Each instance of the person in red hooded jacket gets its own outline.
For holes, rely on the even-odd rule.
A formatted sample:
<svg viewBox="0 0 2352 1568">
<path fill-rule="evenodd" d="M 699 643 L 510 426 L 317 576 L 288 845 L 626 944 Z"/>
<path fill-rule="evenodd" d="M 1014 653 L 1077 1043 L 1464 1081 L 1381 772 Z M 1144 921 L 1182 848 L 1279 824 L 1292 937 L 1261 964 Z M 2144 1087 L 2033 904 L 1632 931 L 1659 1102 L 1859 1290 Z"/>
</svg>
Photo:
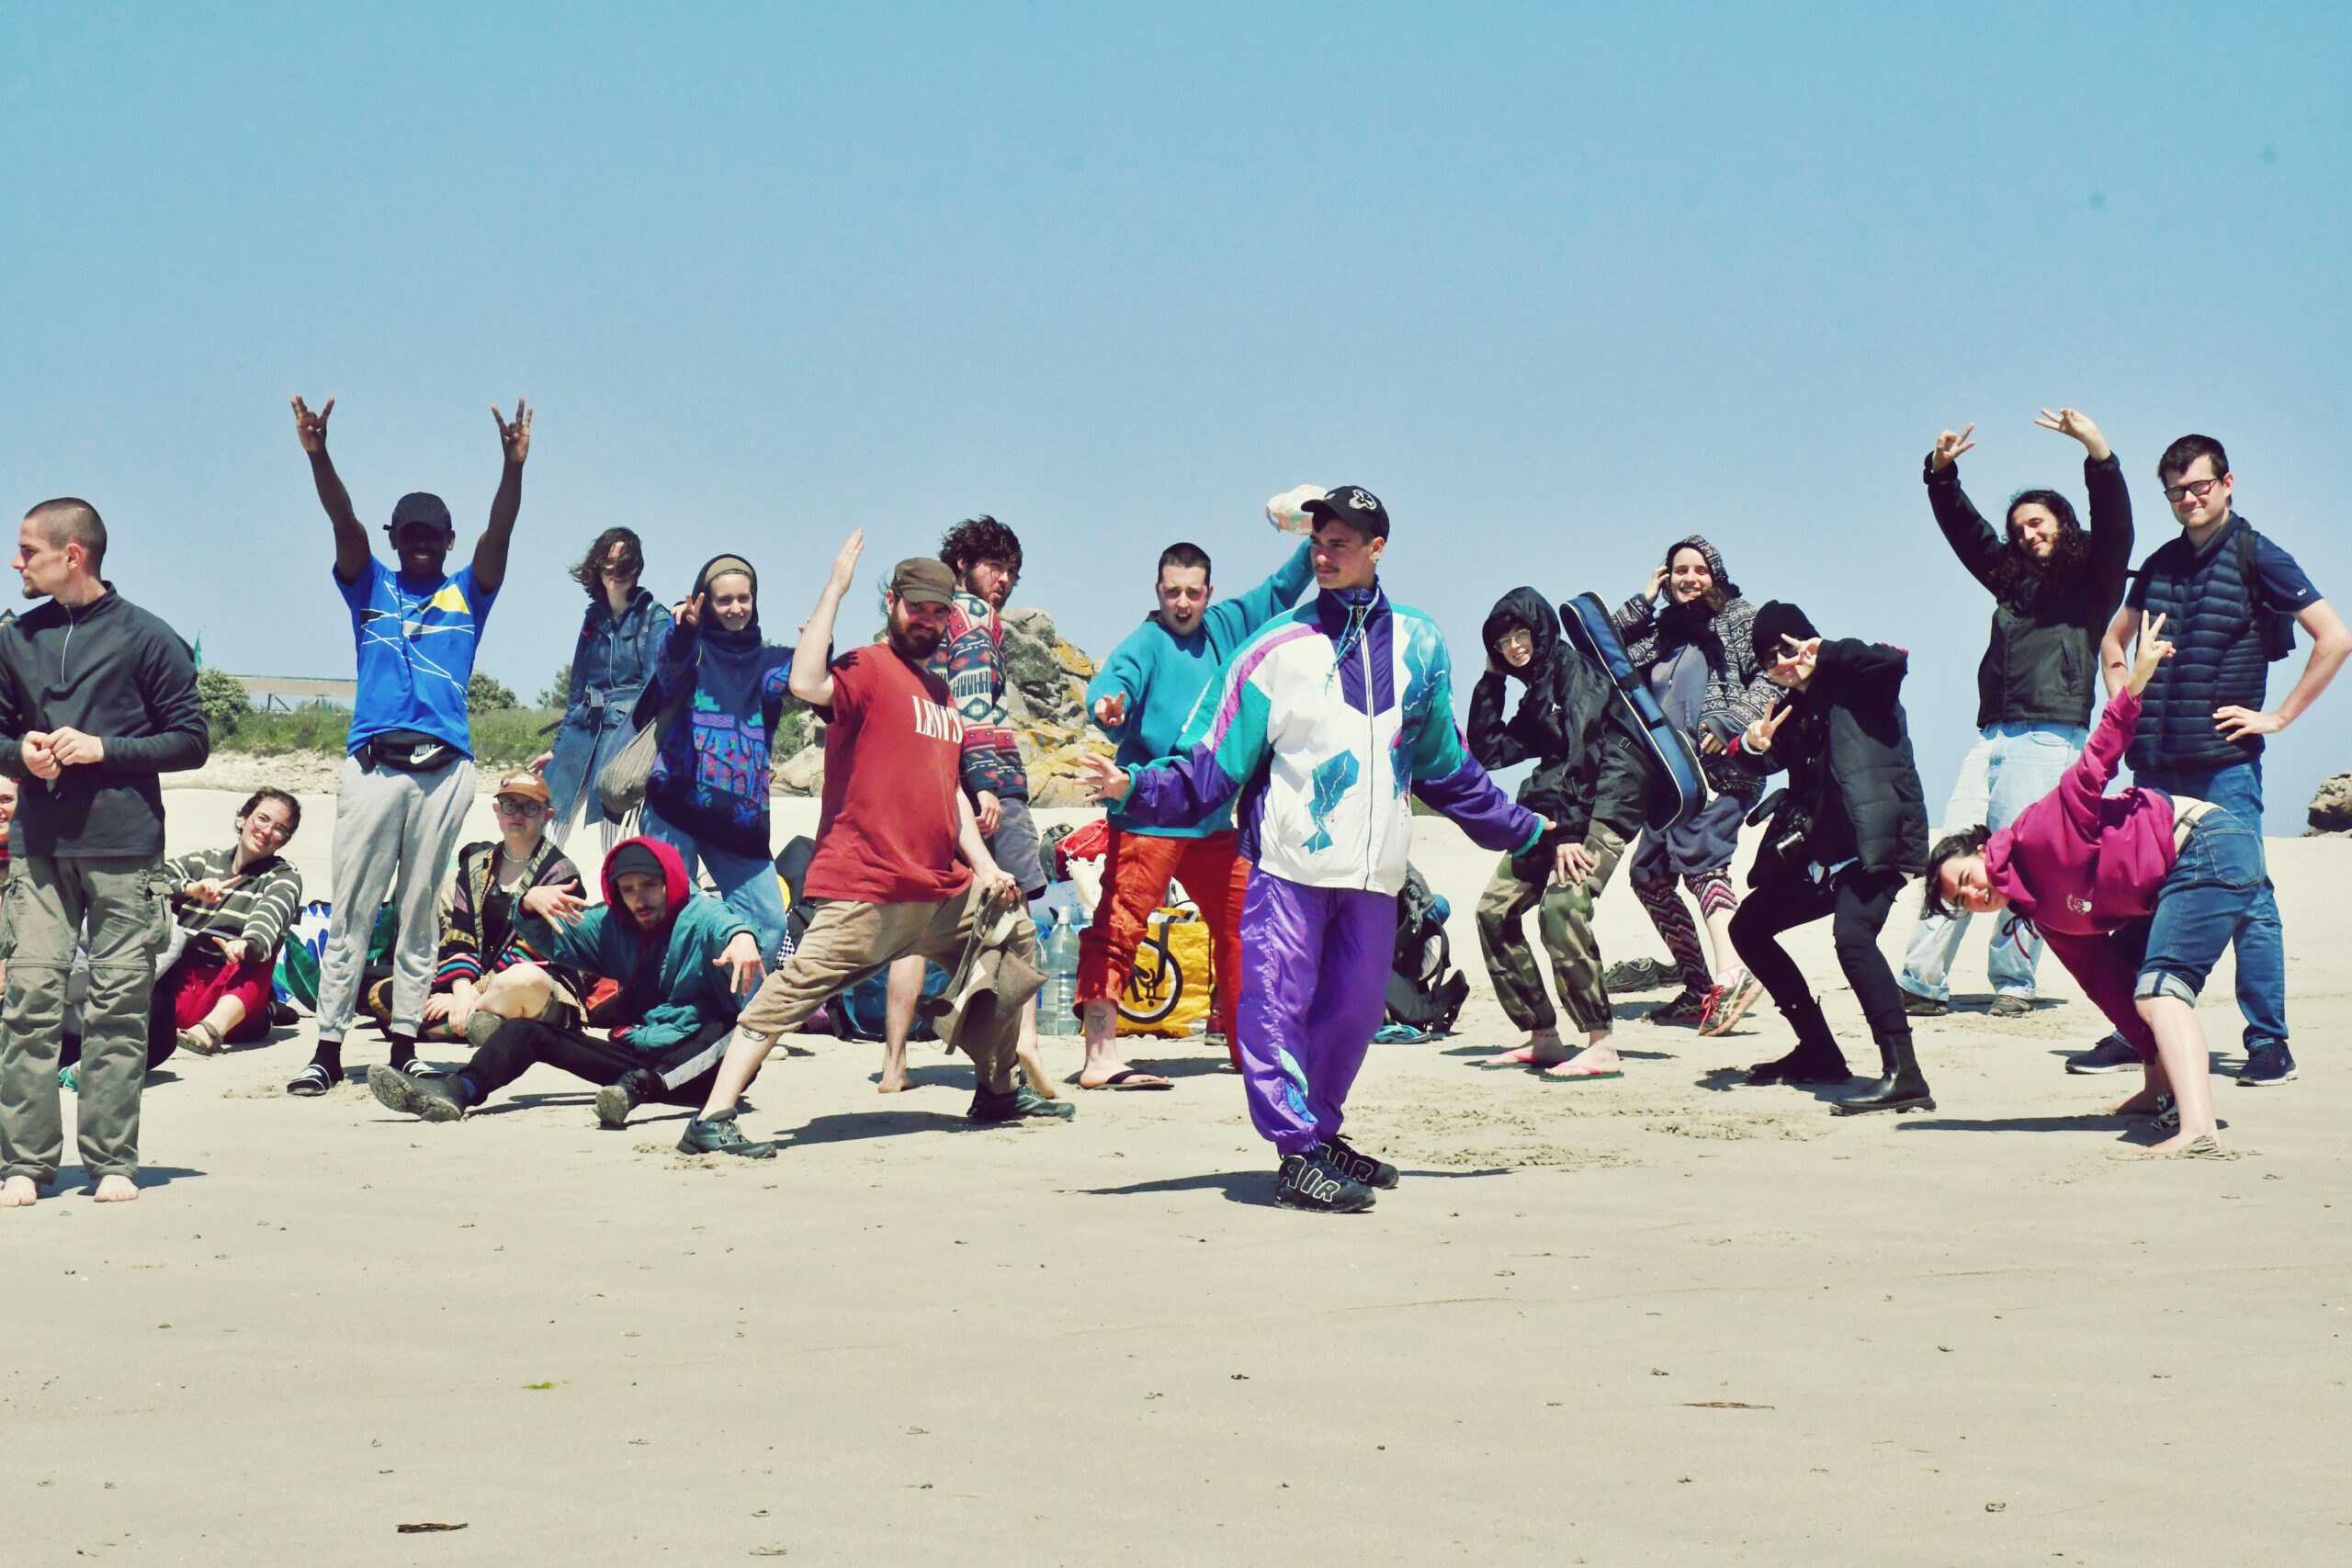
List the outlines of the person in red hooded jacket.
<svg viewBox="0 0 2352 1568">
<path fill-rule="evenodd" d="M 2147 1077 L 2143 1091 L 2113 1108 L 2120 1114 L 2164 1114 L 2167 1096 L 2177 1104 L 2178 1132 L 2144 1151 L 2147 1156 L 2222 1157 L 2205 1037 L 2195 1015 L 2196 998 L 2218 960 L 2250 918 L 2265 881 L 2259 826 L 2211 803 L 2143 787 L 2105 794 L 2140 717 L 2143 691 L 2174 646 L 2163 639 L 2164 616 L 2143 616 L 2129 682 L 2111 697 L 2082 755 L 2053 791 L 1997 832 L 1977 828 L 1942 840 L 1931 853 L 1927 880 L 1928 908 L 1988 912 L 2015 908 L 2034 922 L 2043 940 L 2140 1055 Z"/>
<path fill-rule="evenodd" d="M 707 1093 L 744 998 L 761 982 L 760 943 L 750 924 L 719 898 L 693 890 L 678 851 L 663 840 L 639 836 L 619 842 L 603 862 L 604 904 L 559 917 L 551 961 L 590 984 L 608 979 L 616 989 L 591 1015 L 610 1031 L 605 1038 L 537 1017 L 553 988 L 548 975 L 533 964 L 515 964 L 494 978 L 468 1032 L 479 1049 L 468 1063 L 444 1077 L 427 1078 L 380 1066 L 369 1069 L 370 1091 L 389 1109 L 436 1122 L 456 1121 L 539 1062 L 603 1086 L 595 1100 L 600 1122 L 617 1128 L 640 1102 L 698 1104 Z"/>
</svg>

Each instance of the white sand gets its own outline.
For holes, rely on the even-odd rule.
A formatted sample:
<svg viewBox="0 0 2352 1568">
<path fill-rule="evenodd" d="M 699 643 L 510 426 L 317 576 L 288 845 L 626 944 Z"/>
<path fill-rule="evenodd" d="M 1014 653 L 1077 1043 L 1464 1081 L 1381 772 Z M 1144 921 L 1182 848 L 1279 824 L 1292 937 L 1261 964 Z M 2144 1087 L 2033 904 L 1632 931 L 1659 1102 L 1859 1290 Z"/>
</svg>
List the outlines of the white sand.
<svg viewBox="0 0 2352 1568">
<path fill-rule="evenodd" d="M 1805 1091 L 1729 1089 L 1727 1069 L 1786 1049 L 1770 1010 L 1721 1043 L 1630 1021 L 1624 1081 L 1562 1088 L 1464 1065 L 1508 1038 L 1478 964 L 1469 912 L 1492 859 L 1426 819 L 1417 859 L 1454 903 L 1453 938 L 1478 990 L 1454 1040 L 1373 1051 L 1350 1128 L 1408 1170 L 1371 1215 L 1329 1220 L 1268 1207 L 1270 1161 L 1217 1055 L 1191 1042 L 1153 1056 L 1181 1080 L 1170 1094 L 1082 1095 L 1074 1124 L 967 1132 L 968 1073 L 925 1046 L 912 1093 L 876 1096 L 876 1049 L 810 1039 L 762 1077 L 748 1125 L 791 1140 L 775 1162 L 714 1165 L 673 1155 L 679 1113 L 651 1110 L 625 1134 L 596 1130 L 583 1085 L 542 1069 L 466 1124 L 427 1127 L 388 1116 L 356 1085 L 317 1102 L 277 1092 L 310 1051 L 306 1031 L 214 1060 L 174 1059 L 146 1099 L 144 1199 L 109 1211 L 73 1194 L 0 1219 L 9 1343 L 0 1401 L 6 1560 L 245 1564 L 721 1562 L 778 1552 L 817 1562 L 2221 1563 L 2344 1562 L 2352 1551 L 2347 1450 L 2347 973 L 2335 895 L 2352 876 L 2352 842 L 2276 840 L 2301 1081 L 2258 1095 L 2219 1086 L 2238 1162 L 2120 1166 L 2119 1079 L 2066 1077 L 2058 1058 L 2101 1031 L 2052 962 L 2043 973 L 2057 1004 L 2014 1024 L 1959 1014 L 1920 1030 L 1938 1113 L 1837 1122 Z M 192 790 L 171 796 L 175 851 L 225 835 L 234 797 Z M 1612 956 L 1657 949 L 1622 886 L 1602 906 Z M 333 803 L 318 798 L 294 855 L 323 886 Z M 2239 1055 L 2224 971 L 2203 1014 L 2226 1066 Z M 1872 1055 L 1841 981 L 1828 1006 L 1858 1066 Z M 1799 939 L 1812 973 L 1834 983 L 1825 924 Z M 355 1068 L 384 1056 L 368 1032 L 345 1053 Z M 468 1524 L 462 1534 L 396 1535 L 423 1521 Z M 1959 982 L 1983 989 L 1980 937 Z"/>
</svg>

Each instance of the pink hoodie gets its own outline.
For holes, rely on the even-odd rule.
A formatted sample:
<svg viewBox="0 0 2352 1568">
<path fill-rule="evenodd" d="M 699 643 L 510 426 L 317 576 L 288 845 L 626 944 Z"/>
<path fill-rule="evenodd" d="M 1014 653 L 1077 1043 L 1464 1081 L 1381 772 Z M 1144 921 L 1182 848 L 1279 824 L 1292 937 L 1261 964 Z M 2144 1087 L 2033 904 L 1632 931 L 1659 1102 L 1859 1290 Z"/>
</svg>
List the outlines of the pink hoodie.
<svg viewBox="0 0 2352 1568">
<path fill-rule="evenodd" d="M 1990 838 L 1985 852 L 1988 883 L 2032 922 L 2090 998 L 2147 1060 L 2154 1055 L 2153 1037 L 2133 1005 L 2134 974 L 2106 939 L 2109 933 L 2154 910 L 2156 894 L 2177 858 L 2172 800 L 2161 792 L 2132 787 L 2109 797 L 2103 793 L 2128 745 L 2142 707 L 2141 696 L 2123 690 L 2111 696 L 2081 757 L 2064 774 L 2058 787 Z"/>
</svg>

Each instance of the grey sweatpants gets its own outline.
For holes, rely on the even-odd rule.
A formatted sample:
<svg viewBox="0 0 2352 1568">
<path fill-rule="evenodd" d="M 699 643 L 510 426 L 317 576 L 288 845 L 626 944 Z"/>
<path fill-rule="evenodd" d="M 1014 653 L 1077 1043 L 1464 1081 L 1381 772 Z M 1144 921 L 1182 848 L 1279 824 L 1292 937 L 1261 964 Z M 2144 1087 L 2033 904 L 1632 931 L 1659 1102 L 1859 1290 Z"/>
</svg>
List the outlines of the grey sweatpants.
<svg viewBox="0 0 2352 1568">
<path fill-rule="evenodd" d="M 58 1074 L 67 981 L 86 919 L 91 963 L 78 1080 L 77 1138 L 84 1166 L 93 1178 L 136 1174 L 141 1085 L 148 1067 L 148 1016 L 157 959 L 169 933 L 169 916 L 159 862 L 135 857 L 17 857 L 10 862 L 6 896 L 13 946 L 6 980 L 5 1038 L 0 1038 L 0 1154 L 6 1177 L 23 1176 L 43 1185 L 54 1179 L 62 1160 L 63 1139 Z"/>
<path fill-rule="evenodd" d="M 379 765 L 364 768 L 356 758 L 347 758 L 339 778 L 333 851 L 333 913 L 320 967 L 318 1039 L 323 1043 L 339 1043 L 356 1013 L 377 911 L 398 885 L 398 905 L 390 1010 L 394 1033 L 418 1034 L 438 940 L 437 903 L 441 881 L 451 865 L 474 795 L 473 761 L 463 757 L 430 773 L 409 773 Z"/>
</svg>

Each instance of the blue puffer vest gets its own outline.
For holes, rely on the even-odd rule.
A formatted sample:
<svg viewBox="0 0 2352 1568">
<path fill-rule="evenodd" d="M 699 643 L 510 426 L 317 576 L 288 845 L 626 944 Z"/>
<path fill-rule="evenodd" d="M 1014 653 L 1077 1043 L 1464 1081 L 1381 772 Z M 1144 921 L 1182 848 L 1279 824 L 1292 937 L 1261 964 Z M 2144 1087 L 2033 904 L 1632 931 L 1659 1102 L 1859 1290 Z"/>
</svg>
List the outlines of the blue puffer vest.
<svg viewBox="0 0 2352 1568">
<path fill-rule="evenodd" d="M 2150 680 L 2128 755 L 2133 771 L 2205 769 L 2255 759 L 2264 747 L 2259 736 L 2242 741 L 2225 740 L 2214 726 L 2215 708 L 2233 705 L 2258 711 L 2266 706 L 2267 660 L 2256 617 L 2255 586 L 2242 573 L 2237 533 L 2251 526 L 2242 515 L 2234 515 L 2197 551 L 2183 536 L 2165 544 L 2148 558 L 2140 573 L 2145 610 L 2166 616 L 2164 636 L 2177 649 Z"/>
</svg>

